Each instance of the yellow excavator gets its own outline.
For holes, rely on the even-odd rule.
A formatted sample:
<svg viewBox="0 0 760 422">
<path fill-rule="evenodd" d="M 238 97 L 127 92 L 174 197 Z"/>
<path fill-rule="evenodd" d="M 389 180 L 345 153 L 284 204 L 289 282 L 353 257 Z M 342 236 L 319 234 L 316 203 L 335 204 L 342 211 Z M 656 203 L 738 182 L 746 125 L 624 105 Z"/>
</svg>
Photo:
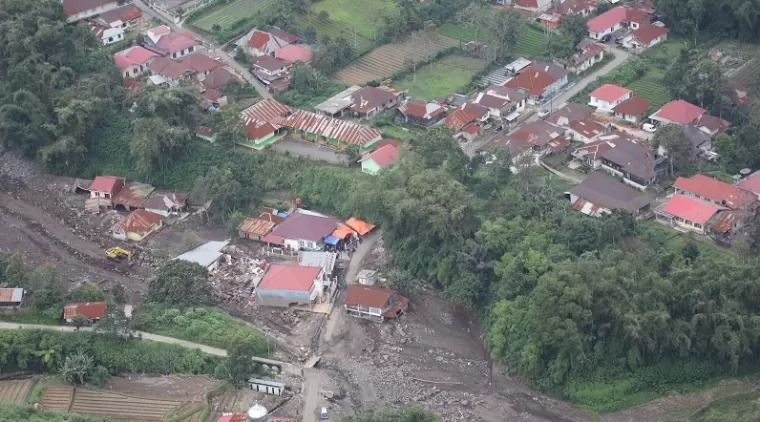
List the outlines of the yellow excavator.
<svg viewBox="0 0 760 422">
<path fill-rule="evenodd" d="M 124 258 L 128 258 L 127 259 L 130 263 L 132 259 L 132 252 L 119 247 L 114 247 L 106 250 L 105 253 L 106 257 L 110 260 L 118 261 Z"/>
</svg>

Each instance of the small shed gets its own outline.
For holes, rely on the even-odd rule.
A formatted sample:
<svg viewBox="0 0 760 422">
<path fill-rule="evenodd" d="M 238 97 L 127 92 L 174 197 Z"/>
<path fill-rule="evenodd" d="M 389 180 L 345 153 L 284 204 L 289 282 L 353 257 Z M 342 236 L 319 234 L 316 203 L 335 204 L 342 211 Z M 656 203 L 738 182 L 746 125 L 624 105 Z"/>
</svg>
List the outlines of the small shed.
<svg viewBox="0 0 760 422">
<path fill-rule="evenodd" d="M 377 271 L 373 270 L 363 269 L 358 273 L 358 280 L 360 284 L 365 285 L 373 285 L 376 283 L 377 275 Z"/>
<path fill-rule="evenodd" d="M 285 384 L 269 380 L 265 380 L 261 379 L 252 378 L 248 380 L 249 387 L 253 390 L 264 393 L 274 395 L 281 395 L 286 388 Z"/>
<path fill-rule="evenodd" d="M 25 290 L 21 288 L 0 288 L 0 308 L 3 308 L 7 309 L 12 308 L 16 308 L 20 307 L 23 301 L 25 294 Z"/>
<path fill-rule="evenodd" d="M 229 244 L 229 240 L 223 241 L 211 241 L 204 244 L 173 259 L 182 260 L 196 263 L 204 267 L 209 271 L 213 270 L 217 267 L 219 259 L 223 256 L 222 249 Z"/>
</svg>

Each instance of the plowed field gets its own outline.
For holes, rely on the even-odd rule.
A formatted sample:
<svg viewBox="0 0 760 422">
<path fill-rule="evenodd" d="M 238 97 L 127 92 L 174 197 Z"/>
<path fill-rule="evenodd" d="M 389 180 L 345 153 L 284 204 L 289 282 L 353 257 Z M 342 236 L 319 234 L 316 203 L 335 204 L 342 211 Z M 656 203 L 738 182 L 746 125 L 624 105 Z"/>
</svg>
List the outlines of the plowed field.
<svg viewBox="0 0 760 422">
<path fill-rule="evenodd" d="M 0 381 L 0 403 L 23 403 L 34 381 L 31 377 L 31 379 L 6 381 Z"/>
<path fill-rule="evenodd" d="M 53 410 L 65 412 L 68 411 L 74 394 L 74 388 L 70 386 L 48 385 L 45 389 L 40 404 L 41 408 L 45 410 Z"/>
<path fill-rule="evenodd" d="M 182 401 L 158 398 L 146 398 L 126 395 L 98 390 L 78 388 L 69 412 L 93 416 L 106 417 L 112 420 L 126 421 L 157 422 L 163 421 L 164 416 L 183 405 Z"/>
</svg>

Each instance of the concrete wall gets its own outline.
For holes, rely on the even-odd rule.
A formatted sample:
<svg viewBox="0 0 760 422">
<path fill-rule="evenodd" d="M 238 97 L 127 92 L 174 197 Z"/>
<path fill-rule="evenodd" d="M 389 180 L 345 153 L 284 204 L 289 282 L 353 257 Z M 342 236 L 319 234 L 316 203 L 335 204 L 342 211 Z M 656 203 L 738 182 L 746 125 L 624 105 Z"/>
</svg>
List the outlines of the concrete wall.
<svg viewBox="0 0 760 422">
<path fill-rule="evenodd" d="M 310 303 L 310 292 L 304 291 L 279 290 L 275 289 L 256 289 L 257 300 L 261 306 L 283 307 L 287 307 L 293 304 L 306 304 Z"/>
</svg>

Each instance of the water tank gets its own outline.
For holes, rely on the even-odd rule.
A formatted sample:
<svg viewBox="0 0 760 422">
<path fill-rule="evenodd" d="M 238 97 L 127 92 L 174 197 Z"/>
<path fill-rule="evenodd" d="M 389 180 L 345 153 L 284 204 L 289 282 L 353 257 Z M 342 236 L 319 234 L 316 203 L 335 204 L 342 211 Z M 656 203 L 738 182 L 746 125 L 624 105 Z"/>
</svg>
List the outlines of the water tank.
<svg viewBox="0 0 760 422">
<path fill-rule="evenodd" d="M 248 422 L 265 422 L 269 419 L 267 418 L 268 412 L 265 407 L 258 404 L 256 404 L 250 408 L 247 413 L 247 418 Z"/>
</svg>

